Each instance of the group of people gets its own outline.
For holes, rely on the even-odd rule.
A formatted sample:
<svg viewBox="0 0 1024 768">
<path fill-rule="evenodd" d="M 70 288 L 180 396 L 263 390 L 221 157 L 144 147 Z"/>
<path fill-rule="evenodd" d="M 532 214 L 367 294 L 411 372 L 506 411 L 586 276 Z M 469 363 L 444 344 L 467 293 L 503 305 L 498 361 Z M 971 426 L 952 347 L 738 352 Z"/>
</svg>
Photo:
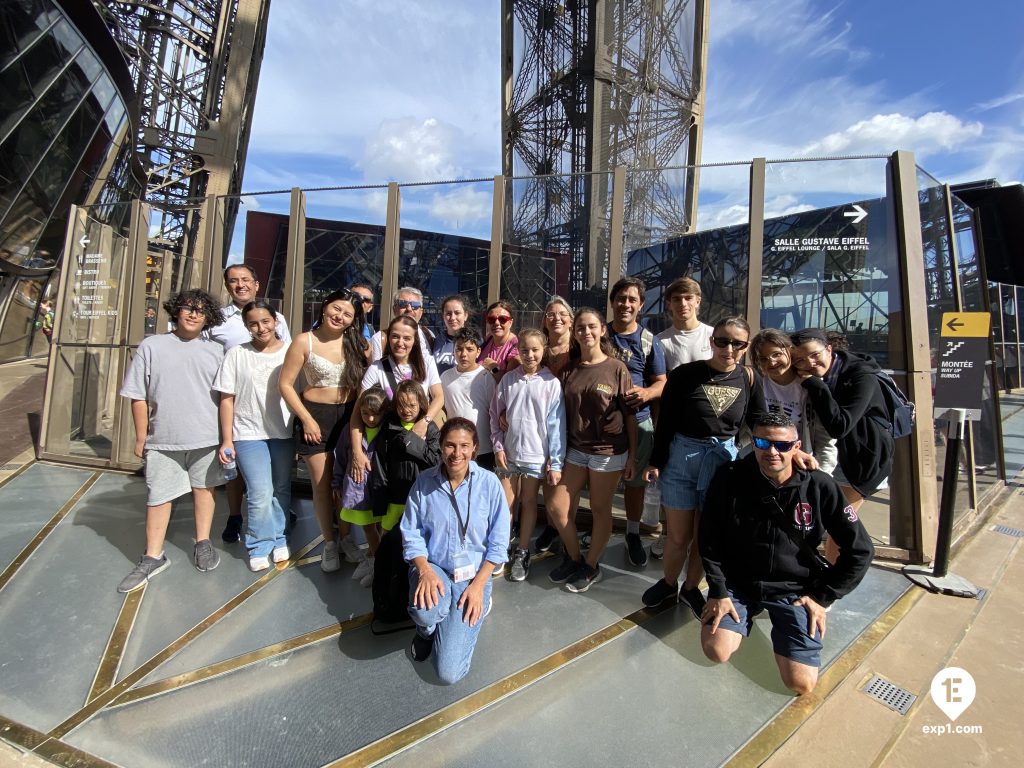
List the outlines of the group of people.
<svg viewBox="0 0 1024 768">
<path fill-rule="evenodd" d="M 289 560 L 290 476 L 296 452 L 307 464 L 323 547 L 320 568 L 337 572 L 343 559 L 356 565 L 352 576 L 366 587 L 373 583 L 379 549 L 400 536 L 401 555 L 410 565 L 409 614 L 417 629 L 409 652 L 417 662 L 432 657 L 440 680 L 451 684 L 467 674 L 481 623 L 491 608 L 491 578 L 502 571 L 512 583 L 528 581 L 533 556 L 561 545 L 562 557 L 547 577 L 572 592 L 585 593 L 602 578 L 601 563 L 612 534 L 612 502 L 621 482 L 626 514 L 625 553 L 637 569 L 649 563 L 640 527 L 646 487 L 658 482 L 666 531 L 649 549 L 662 563 L 663 576 L 640 598 L 648 608 L 684 601 L 702 623 L 703 652 L 712 660 L 727 661 L 762 609 L 771 615 L 776 658 L 784 682 L 799 694 L 814 688 L 829 604 L 860 583 L 874 552 L 856 513 L 864 498 L 883 486 L 891 468 L 893 446 L 873 359 L 845 348 L 841 339 L 811 328 L 791 335 L 769 328 L 752 337 L 743 317 L 725 317 L 712 326 L 700 321 L 701 289 L 691 278 L 677 278 L 663 294 L 672 325 L 657 336 L 639 323 L 647 293 L 642 280 L 624 276 L 610 288 L 611 316 L 552 296 L 540 327 L 515 330 L 515 306 L 502 300 L 486 308 L 483 333 L 470 325 L 471 307 L 461 295 L 445 297 L 439 305 L 443 326 L 433 331 L 420 324 L 425 302 L 419 289 L 403 287 L 392 298 L 393 319 L 378 333 L 366 321 L 375 297 L 371 286 L 355 285 L 325 297 L 313 327 L 292 339 L 282 316 L 260 298 L 256 273 L 244 264 L 224 271 L 231 303 L 222 308 L 203 290 L 184 291 L 165 304 L 174 330 L 142 341 L 120 393 L 132 401 L 138 457 L 144 458 L 148 492 L 145 552 L 118 591 L 137 590 L 170 564 L 163 549 L 172 500 L 191 490 L 195 508 L 195 568 L 212 571 L 220 559 L 210 540 L 215 487 L 227 483 L 230 515 L 222 537 L 227 543 L 243 537 L 253 572 Z M 576 528 L 576 506 L 587 488 L 592 531 L 582 539 Z M 535 540 L 542 494 L 547 523 Z M 356 545 L 351 526 L 360 526 L 366 547 Z M 827 537 L 825 557 L 815 551 Z M 708 597 L 698 587 L 706 574 Z M 749 347 L 754 366 L 743 365 Z"/>
</svg>

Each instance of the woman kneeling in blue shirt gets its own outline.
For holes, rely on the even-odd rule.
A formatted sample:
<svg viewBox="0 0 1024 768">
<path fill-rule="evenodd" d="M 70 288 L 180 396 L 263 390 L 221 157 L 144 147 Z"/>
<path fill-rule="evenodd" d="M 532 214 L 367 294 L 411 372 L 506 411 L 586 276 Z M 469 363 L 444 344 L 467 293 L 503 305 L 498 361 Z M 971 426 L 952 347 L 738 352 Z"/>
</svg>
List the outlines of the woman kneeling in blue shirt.
<svg viewBox="0 0 1024 768">
<path fill-rule="evenodd" d="M 410 616 L 418 628 L 410 650 L 415 661 L 423 661 L 433 655 L 435 671 L 443 684 L 454 684 L 468 673 L 480 626 L 491 608 L 491 576 L 495 569 L 506 561 L 509 542 L 509 516 L 504 494 L 496 475 L 481 468 L 472 460 L 479 444 L 475 424 L 459 417 L 446 421 L 440 432 L 441 466 L 422 472 L 412 486 L 400 526 L 406 560 L 415 567 L 410 569 Z"/>
</svg>

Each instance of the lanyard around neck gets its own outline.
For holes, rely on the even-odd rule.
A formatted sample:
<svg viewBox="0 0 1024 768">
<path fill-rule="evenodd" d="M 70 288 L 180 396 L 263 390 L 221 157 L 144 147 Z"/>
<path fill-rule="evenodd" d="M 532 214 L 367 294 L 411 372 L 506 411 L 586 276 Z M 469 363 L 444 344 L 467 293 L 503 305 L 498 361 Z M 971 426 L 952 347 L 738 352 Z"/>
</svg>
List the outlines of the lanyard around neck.
<svg viewBox="0 0 1024 768">
<path fill-rule="evenodd" d="M 454 508 L 459 525 L 461 541 L 466 542 L 468 531 L 468 525 L 470 520 L 472 496 L 472 473 L 469 472 L 468 482 L 467 509 L 465 520 L 463 520 L 454 491 L 451 486 L 446 474 L 446 478 L 445 487 L 451 502 Z"/>
</svg>

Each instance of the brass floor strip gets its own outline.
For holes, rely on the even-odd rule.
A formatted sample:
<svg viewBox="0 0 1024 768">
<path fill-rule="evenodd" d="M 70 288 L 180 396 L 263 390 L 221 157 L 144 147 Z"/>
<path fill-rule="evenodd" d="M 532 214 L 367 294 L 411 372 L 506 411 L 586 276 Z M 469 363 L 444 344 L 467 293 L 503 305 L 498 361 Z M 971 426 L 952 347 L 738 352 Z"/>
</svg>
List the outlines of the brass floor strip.
<svg viewBox="0 0 1024 768">
<path fill-rule="evenodd" d="M 120 768 L 116 764 L 109 762 L 57 739 L 50 738 L 32 752 L 33 754 L 65 768 Z"/>
<path fill-rule="evenodd" d="M 86 704 L 114 685 L 124 652 L 148 586 L 148 581 L 140 588 L 126 595 L 105 649 L 89 692 L 86 698 Z"/>
<path fill-rule="evenodd" d="M 12 472 L 11 474 L 1 480 L 0 481 L 0 489 L 1 489 L 16 478 L 28 470 L 32 466 L 37 463 L 35 459 L 33 459 Z"/>
<path fill-rule="evenodd" d="M 372 614 L 365 614 L 337 624 L 333 624 L 232 658 L 127 691 L 110 706 L 118 707 L 174 691 L 207 680 L 233 672 L 281 654 L 292 652 L 341 635 L 369 624 L 372 619 Z"/>
<path fill-rule="evenodd" d="M 99 479 L 103 473 L 94 472 L 49 520 L 38 533 L 20 552 L 0 575 L 0 591 L 5 587 L 24 564 L 85 494 Z"/>
<path fill-rule="evenodd" d="M 898 624 L 924 594 L 924 590 L 911 588 L 900 597 L 861 634 L 821 675 L 813 692 L 794 699 L 780 714 L 768 723 L 724 764 L 724 768 L 752 768 L 765 762 L 820 707 L 831 693 L 846 679 Z"/>
<path fill-rule="evenodd" d="M 116 707 L 161 695 L 215 677 L 229 673 L 274 656 L 298 650 L 367 625 L 372 621 L 373 616 L 371 612 L 297 636 L 281 642 L 262 647 L 235 657 L 133 689 L 125 693 L 109 706 Z M 295 561 L 296 567 L 308 562 L 319 562 L 320 556 L 312 556 Z M 551 553 L 541 553 L 534 560 L 540 560 L 549 557 Z"/>
<path fill-rule="evenodd" d="M 322 536 L 318 535 L 315 539 L 295 553 L 292 561 L 283 569 L 271 569 L 256 581 L 130 673 L 118 683 L 107 689 L 49 732 L 48 736 L 59 739 L 66 735 L 90 719 L 103 709 L 111 704 L 155 669 L 168 660 L 264 587 L 294 563 L 323 541 Z"/>
<path fill-rule="evenodd" d="M 674 604 L 656 609 L 641 609 L 598 631 L 448 706 L 328 764 L 326 768 L 354 768 L 358 766 L 373 766 L 397 754 L 533 684 L 639 626 L 662 611 L 673 609 Z"/>
<path fill-rule="evenodd" d="M 0 716 L 0 739 L 20 748 L 30 751 L 36 748 L 47 740 L 47 735 L 29 727 Z"/>
</svg>

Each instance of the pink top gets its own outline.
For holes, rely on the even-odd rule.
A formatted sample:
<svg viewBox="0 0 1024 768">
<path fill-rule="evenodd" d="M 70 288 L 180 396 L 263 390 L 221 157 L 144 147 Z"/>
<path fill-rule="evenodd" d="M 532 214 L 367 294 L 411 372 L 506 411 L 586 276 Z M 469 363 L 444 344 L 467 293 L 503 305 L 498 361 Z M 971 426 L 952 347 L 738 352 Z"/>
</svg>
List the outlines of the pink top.
<svg viewBox="0 0 1024 768">
<path fill-rule="evenodd" d="M 496 347 L 493 338 L 489 336 L 478 357 L 478 363 L 490 357 L 499 365 L 498 374 L 502 375 L 520 365 L 518 353 L 518 337 L 514 334 L 510 334 L 508 340 L 500 346 Z"/>
</svg>

